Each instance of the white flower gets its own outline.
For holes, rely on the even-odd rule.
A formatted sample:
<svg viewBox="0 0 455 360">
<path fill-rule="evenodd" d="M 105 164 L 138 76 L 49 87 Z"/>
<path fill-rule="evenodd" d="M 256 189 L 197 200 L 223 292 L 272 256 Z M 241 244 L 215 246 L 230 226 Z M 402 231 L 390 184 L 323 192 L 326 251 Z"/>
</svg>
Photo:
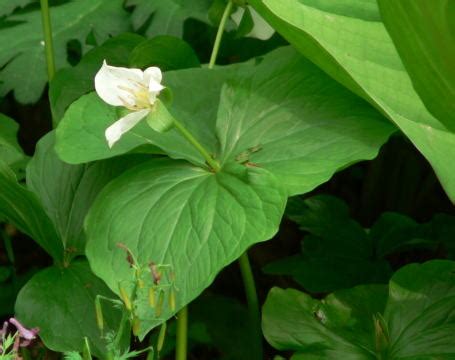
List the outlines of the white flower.
<svg viewBox="0 0 455 360">
<path fill-rule="evenodd" d="M 161 70 L 157 67 L 150 67 L 143 71 L 139 69 L 131 69 L 127 68 L 110 66 L 104 61 L 102 66 L 95 77 L 95 88 L 98 95 L 102 100 L 111 105 L 116 106 L 122 106 L 132 111 L 128 114 L 117 121 L 106 129 L 105 134 L 109 147 L 112 147 L 121 137 L 125 133 L 133 128 L 138 122 L 144 118 L 151 112 L 158 95 L 165 87 L 161 85 L 162 77 Z"/>
</svg>

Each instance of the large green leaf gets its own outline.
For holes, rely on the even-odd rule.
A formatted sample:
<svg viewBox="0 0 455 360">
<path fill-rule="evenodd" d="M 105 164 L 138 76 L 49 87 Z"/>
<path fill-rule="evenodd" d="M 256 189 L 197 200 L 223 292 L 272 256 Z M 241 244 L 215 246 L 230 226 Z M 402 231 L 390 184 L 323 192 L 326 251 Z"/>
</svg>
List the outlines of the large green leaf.
<svg viewBox="0 0 455 360">
<path fill-rule="evenodd" d="M 431 113 L 449 129 L 455 131 L 455 20 L 455 3 L 450 0 L 435 0 L 430 2 L 425 0 L 378 0 L 382 18 L 388 31 L 394 42 L 404 64 L 411 77 L 414 87 Z"/>
<path fill-rule="evenodd" d="M 263 310 L 263 330 L 268 341 L 277 349 L 297 351 L 292 359 L 347 359 L 364 360 L 381 358 L 390 360 L 401 359 L 452 359 L 455 355 L 455 345 L 452 340 L 455 329 L 455 318 L 453 312 L 455 305 L 455 262 L 436 260 L 421 264 L 413 264 L 400 269 L 390 280 L 388 298 L 385 286 L 365 285 L 333 293 L 323 300 L 316 300 L 305 294 L 292 289 L 284 290 L 277 288 L 271 289 Z"/>
<path fill-rule="evenodd" d="M 184 25 L 185 20 L 191 18 L 199 20 L 204 22 L 208 22 L 208 11 L 213 0 L 156 0 L 152 1 L 144 0 L 127 0 L 126 5 L 134 7 L 132 18 L 133 27 L 137 30 L 146 24 L 146 35 L 150 36 L 163 35 L 172 35 L 180 37 L 183 35 Z"/>
<path fill-rule="evenodd" d="M 63 260 L 63 246 L 51 221 L 45 212 L 41 204 L 36 195 L 20 184 L 12 171 L 4 162 L 0 161 L 0 214 L 17 227 L 21 231 L 27 234 L 31 237 L 56 260 Z"/>
<path fill-rule="evenodd" d="M 100 194 L 89 212 L 86 224 L 88 239 L 86 251 L 93 271 L 105 281 L 112 290 L 117 291 L 119 285 L 131 280 L 132 273 L 123 250 L 116 247 L 118 243 L 126 244 L 144 265 L 152 262 L 171 265 L 176 278 L 177 295 L 177 310 L 196 297 L 211 283 L 218 272 L 241 255 L 250 245 L 271 238 L 277 230 L 286 200 L 286 193 L 274 176 L 266 170 L 258 168 L 249 168 L 232 163 L 216 174 L 182 161 L 164 159 L 150 161 L 128 171 L 107 185 Z M 142 320 L 141 334 L 145 334 L 150 328 L 158 323 L 153 312 L 142 298 L 139 303 Z M 173 314 L 172 310 L 166 305 L 162 317 L 167 318 Z"/>
<path fill-rule="evenodd" d="M 37 101 L 41 95 L 47 81 L 46 65 L 40 12 L 37 10 L 9 16 L 6 22 L 2 22 L 2 30 L 0 34 L 0 57 L 1 75 L 0 94 L 4 95 L 12 89 L 17 100 L 22 103 L 29 103 Z M 69 2 L 59 6 L 51 7 L 51 13 L 55 59 L 57 68 L 69 66 L 67 59 L 67 43 L 71 40 L 78 40 L 82 45 L 82 50 L 86 49 L 86 36 L 92 32 L 97 42 L 103 42 L 107 37 L 129 30 L 127 14 L 122 5 L 123 0 L 79 0 Z"/>
<path fill-rule="evenodd" d="M 183 122 L 203 145 L 223 163 L 235 161 L 252 163 L 270 170 L 286 185 L 290 194 L 303 193 L 328 180 L 334 172 L 361 159 L 372 159 L 394 129 L 376 112 L 362 100 L 353 95 L 289 48 L 282 48 L 264 57 L 263 61 L 255 68 L 248 64 L 214 70 L 194 69 L 166 73 L 165 84 L 173 90 L 175 100 L 171 110 L 174 116 Z M 120 154 L 142 144 L 152 143 L 160 147 L 172 157 L 185 159 L 199 165 L 204 164 L 204 160 L 174 129 L 164 134 L 155 133 L 143 122 L 131 131 L 110 151 L 103 134 L 106 127 L 119 117 L 115 109 L 105 104 L 93 94 L 81 98 L 70 107 L 57 130 L 57 151 L 64 161 L 75 163 L 84 162 Z"/>
<path fill-rule="evenodd" d="M 110 39 L 101 45 L 89 51 L 75 67 L 67 68 L 58 71 L 50 84 L 49 91 L 49 98 L 53 115 L 54 122 L 58 122 L 63 116 L 65 111 L 70 104 L 84 94 L 94 90 L 94 77 L 96 73 L 100 68 L 105 59 L 108 64 L 116 66 L 128 66 L 130 53 L 136 46 L 144 40 L 142 36 L 126 33 Z"/>
<path fill-rule="evenodd" d="M 63 162 L 56 156 L 54 148 L 55 138 L 53 131 L 41 139 L 37 146 L 36 151 L 27 168 L 27 187 L 37 195 L 49 217 L 53 222 L 62 243 L 67 251 L 73 255 L 83 252 L 85 244 L 85 235 L 83 231 L 83 221 L 93 201 L 104 186 L 110 181 L 128 168 L 142 161 L 143 157 L 139 155 L 128 155 L 121 158 L 81 165 L 70 165 Z"/>
<path fill-rule="evenodd" d="M 110 297 L 114 296 L 102 281 L 92 274 L 87 261 L 76 261 L 66 268 L 51 267 L 39 272 L 23 287 L 18 296 L 15 308 L 18 319 L 28 326 L 40 328 L 39 335 L 48 349 L 61 352 L 68 351 L 82 351 L 84 344 L 84 337 L 88 337 L 93 353 L 98 356 L 105 355 L 105 344 L 96 323 L 95 306 L 95 297 L 99 295 Z M 121 314 L 119 309 L 113 309 L 111 304 L 103 302 L 103 316 L 106 327 L 105 331 L 116 330 L 118 326 Z"/>
<path fill-rule="evenodd" d="M 431 115 L 417 94 L 396 50 L 381 20 L 376 0 L 367 0 L 363 1 L 351 0 L 332 1 L 328 0 L 250 0 L 251 4 L 270 24 L 307 57 L 334 78 L 354 92 L 366 99 L 392 120 L 410 139 L 432 165 L 450 198 L 455 201 L 455 179 L 451 160 L 455 155 L 455 134 L 447 129 L 445 125 Z"/>
</svg>

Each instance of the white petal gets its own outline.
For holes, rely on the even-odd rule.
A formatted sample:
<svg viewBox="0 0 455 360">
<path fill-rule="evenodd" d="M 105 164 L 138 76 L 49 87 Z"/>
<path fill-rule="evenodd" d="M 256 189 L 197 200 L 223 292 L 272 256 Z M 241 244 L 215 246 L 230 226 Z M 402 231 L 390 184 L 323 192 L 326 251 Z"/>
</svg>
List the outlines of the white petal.
<svg viewBox="0 0 455 360">
<path fill-rule="evenodd" d="M 162 74 L 161 70 L 157 67 L 148 67 L 144 72 L 144 82 L 148 85 L 151 81 L 152 80 L 157 83 L 161 83 L 162 79 Z"/>
<path fill-rule="evenodd" d="M 108 142 L 108 146 L 111 148 L 121 137 L 122 135 L 130 130 L 141 120 L 149 113 L 150 109 L 146 109 L 133 112 L 123 117 L 107 128 L 105 132 L 105 136 Z"/>
<path fill-rule="evenodd" d="M 103 101 L 111 105 L 118 106 L 125 105 L 125 102 L 130 105 L 135 105 L 134 95 L 130 92 L 138 89 L 139 84 L 143 82 L 143 72 L 138 69 L 129 69 L 127 68 L 110 66 L 104 61 L 102 66 L 95 77 L 95 88 L 97 93 Z"/>
</svg>

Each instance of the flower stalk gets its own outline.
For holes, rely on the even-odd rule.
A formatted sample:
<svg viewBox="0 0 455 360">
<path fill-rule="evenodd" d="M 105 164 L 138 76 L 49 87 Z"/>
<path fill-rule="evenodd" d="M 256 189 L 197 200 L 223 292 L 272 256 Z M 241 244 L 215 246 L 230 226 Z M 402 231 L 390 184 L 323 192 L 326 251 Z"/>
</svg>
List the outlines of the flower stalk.
<svg viewBox="0 0 455 360">
<path fill-rule="evenodd" d="M 55 59 L 53 47 L 52 32 L 49 7 L 48 0 L 40 0 L 41 8 L 42 25 L 43 27 L 44 43 L 46 58 L 48 77 L 50 82 L 53 78 L 56 72 L 55 63 Z"/>
<path fill-rule="evenodd" d="M 232 0 L 229 0 L 226 6 L 221 19 L 217 32 L 215 40 L 210 59 L 208 67 L 210 69 L 212 69 L 215 65 L 220 46 L 226 23 L 232 10 L 233 4 Z"/>
</svg>

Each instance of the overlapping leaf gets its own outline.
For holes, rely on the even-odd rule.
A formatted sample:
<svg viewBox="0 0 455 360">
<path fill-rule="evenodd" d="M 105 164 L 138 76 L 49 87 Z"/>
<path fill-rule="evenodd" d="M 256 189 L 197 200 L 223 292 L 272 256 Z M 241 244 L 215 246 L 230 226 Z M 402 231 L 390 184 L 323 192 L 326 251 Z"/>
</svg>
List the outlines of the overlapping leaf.
<svg viewBox="0 0 455 360">
<path fill-rule="evenodd" d="M 271 290 L 264 306 L 263 314 L 263 330 L 268 341 L 277 349 L 297 351 L 291 359 L 341 359 L 364 360 L 381 358 L 394 359 L 452 359 L 455 354 L 455 346 L 452 340 L 455 329 L 455 318 L 453 314 L 455 303 L 455 262 L 436 260 L 421 264 L 413 264 L 400 269 L 392 278 L 389 284 L 388 295 L 386 286 L 366 285 L 333 293 L 321 301 L 313 299 L 308 295 L 292 289 L 284 290 L 277 288 Z"/>
<path fill-rule="evenodd" d="M 381 20 L 376 0 L 357 1 L 351 0 L 330 1 L 326 0 L 285 0 L 281 1 L 267 0 L 252 0 L 250 2 L 260 14 L 266 18 L 278 31 L 300 51 L 334 78 L 354 92 L 366 99 L 391 119 L 406 134 L 432 165 L 450 198 L 455 200 L 455 179 L 451 160 L 455 155 L 455 134 L 443 123 L 431 115 L 417 94 L 396 50 Z"/>
<path fill-rule="evenodd" d="M 56 232 L 53 224 L 45 212 L 37 196 L 19 183 L 15 175 L 12 171 L 4 162 L 0 161 L 0 187 L 2 190 L 0 193 L 0 214 L 17 227 L 21 231 L 27 234 L 31 237 L 57 261 L 63 259 L 63 246 Z"/>
<path fill-rule="evenodd" d="M 431 113 L 449 129 L 453 132 L 455 131 L 455 40 L 455 6 L 451 0 L 437 0 L 430 2 L 423 0 L 408 0 L 404 1 L 378 0 L 382 18 L 389 33 L 393 40 L 413 83 L 416 90 Z"/>
<path fill-rule="evenodd" d="M 4 95 L 12 89 L 17 100 L 22 103 L 31 103 L 39 99 L 47 81 L 46 65 L 44 51 L 44 44 L 42 32 L 41 16 L 39 11 L 33 11 L 20 14 L 12 15 L 4 22 L 0 36 L 0 64 L 3 68 L 0 73 L 0 94 Z M 83 51 L 87 48 L 86 43 L 86 37 L 92 32 L 97 42 L 102 42 L 108 37 L 128 30 L 129 26 L 127 14 L 122 5 L 123 0 L 78 0 L 51 8 L 54 46 L 57 68 L 61 68 L 69 65 L 67 58 L 67 43 L 71 40 L 77 40 L 81 43 Z"/>
<path fill-rule="evenodd" d="M 109 161 L 78 165 L 70 165 L 63 162 L 58 158 L 54 151 L 55 137 L 53 132 L 41 139 L 37 146 L 36 153 L 29 163 L 27 169 L 27 187 L 36 194 L 45 211 L 54 224 L 60 240 L 68 252 L 74 255 L 82 253 L 85 245 L 85 237 L 83 231 L 83 223 L 89 208 L 101 189 L 111 180 L 128 168 L 144 159 L 139 155 L 133 155 Z"/>
</svg>

